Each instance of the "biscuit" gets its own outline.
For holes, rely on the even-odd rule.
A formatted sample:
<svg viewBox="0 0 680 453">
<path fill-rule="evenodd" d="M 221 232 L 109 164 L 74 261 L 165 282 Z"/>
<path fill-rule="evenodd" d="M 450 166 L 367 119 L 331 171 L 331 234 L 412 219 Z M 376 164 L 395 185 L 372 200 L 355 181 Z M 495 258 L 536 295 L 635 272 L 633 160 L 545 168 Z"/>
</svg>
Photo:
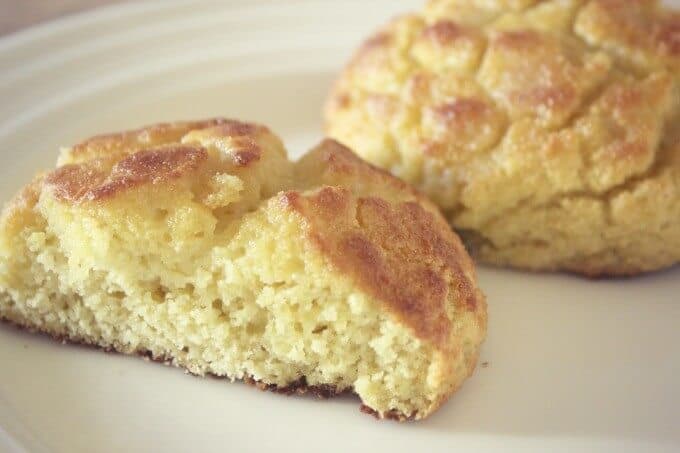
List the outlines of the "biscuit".
<svg viewBox="0 0 680 453">
<path fill-rule="evenodd" d="M 404 182 L 364 162 L 339 143 L 327 139 L 296 163 L 289 161 L 281 141 L 263 125 L 218 119 L 198 122 L 163 124 L 128 132 L 96 137 L 61 152 L 56 169 L 38 176 L 9 203 L 0 219 L 0 318 L 56 338 L 169 362 L 198 375 L 213 375 L 256 383 L 259 387 L 290 393 L 309 390 L 324 396 L 351 390 L 361 398 L 365 410 L 381 418 L 421 419 L 439 407 L 473 371 L 486 330 L 486 302 L 477 285 L 473 264 L 459 239 L 431 203 Z"/>
<path fill-rule="evenodd" d="M 680 13 L 662 7 L 652 0 L 431 0 L 420 13 L 397 18 L 364 43 L 336 82 L 325 108 L 327 132 L 366 159 L 421 189 L 437 204 L 480 262 L 534 270 L 564 270 L 592 276 L 632 275 L 670 266 L 680 261 Z"/>
</svg>

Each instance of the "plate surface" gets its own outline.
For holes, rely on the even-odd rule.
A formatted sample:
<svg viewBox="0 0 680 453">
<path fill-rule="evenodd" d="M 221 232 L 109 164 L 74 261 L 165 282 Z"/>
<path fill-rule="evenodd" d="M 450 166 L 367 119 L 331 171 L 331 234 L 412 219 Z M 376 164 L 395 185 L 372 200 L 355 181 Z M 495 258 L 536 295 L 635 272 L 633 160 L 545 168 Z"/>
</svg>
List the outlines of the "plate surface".
<svg viewBox="0 0 680 453">
<path fill-rule="evenodd" d="M 679 451 L 680 389 L 680 267 L 671 270 L 631 280 L 591 281 L 563 275 L 537 275 L 481 268 L 480 279 L 489 301 L 489 334 L 476 375 L 440 411 L 424 422 L 408 424 L 380 423 L 358 412 L 358 401 L 348 396 L 324 402 L 304 397 L 284 397 L 215 379 L 201 379 L 135 358 L 107 354 L 80 347 L 62 345 L 0 325 L 0 451 L 114 452 L 119 451 L 356 451 L 510 451 Z M 297 156 L 321 137 L 320 108 L 335 73 L 365 34 L 397 12 L 417 8 L 420 0 L 324 1 L 300 0 L 259 0 L 255 1 L 134 3 L 74 16 L 0 40 L 0 198 L 5 201 L 38 169 L 52 166 L 59 145 L 70 144 L 89 135 L 159 121 L 221 115 L 263 122 L 283 136 L 291 154 Z"/>
</svg>

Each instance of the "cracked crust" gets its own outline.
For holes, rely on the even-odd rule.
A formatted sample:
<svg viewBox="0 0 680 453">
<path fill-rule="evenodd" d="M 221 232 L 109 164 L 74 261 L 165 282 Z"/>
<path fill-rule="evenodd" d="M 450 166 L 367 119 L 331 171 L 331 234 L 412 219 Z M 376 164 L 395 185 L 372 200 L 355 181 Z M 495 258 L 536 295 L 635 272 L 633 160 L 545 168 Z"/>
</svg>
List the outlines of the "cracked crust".
<svg viewBox="0 0 680 453">
<path fill-rule="evenodd" d="M 367 160 L 386 169 L 424 191 L 439 206 L 455 228 L 462 232 L 480 261 L 535 270 L 566 270 L 592 276 L 630 275 L 674 265 L 680 260 L 680 65 L 680 15 L 650 0 L 485 1 L 431 0 L 422 12 L 393 20 L 360 48 L 336 83 L 325 108 L 328 134 L 349 146 Z"/>
<path fill-rule="evenodd" d="M 207 160 L 207 152 L 203 147 L 183 146 L 176 145 L 159 148 L 147 149 L 129 155 L 109 169 L 103 168 L 100 162 L 63 165 L 45 177 L 45 184 L 59 200 L 77 203 L 85 200 L 90 201 L 96 201 L 114 197 L 121 192 L 146 184 L 157 184 L 182 177 L 194 171 Z"/>
<path fill-rule="evenodd" d="M 69 148 L 63 149 L 58 161 L 58 168 L 44 176 L 44 185 L 60 200 L 73 203 L 100 201 L 114 198 L 131 189 L 151 185 L 171 184 L 173 180 L 192 177 L 208 161 L 211 154 L 222 154 L 229 157 L 233 166 L 246 170 L 258 165 L 262 159 L 263 147 L 268 149 L 281 147 L 280 142 L 265 126 L 230 119 L 217 118 L 208 120 L 188 122 L 161 123 L 130 131 L 95 136 Z"/>
</svg>

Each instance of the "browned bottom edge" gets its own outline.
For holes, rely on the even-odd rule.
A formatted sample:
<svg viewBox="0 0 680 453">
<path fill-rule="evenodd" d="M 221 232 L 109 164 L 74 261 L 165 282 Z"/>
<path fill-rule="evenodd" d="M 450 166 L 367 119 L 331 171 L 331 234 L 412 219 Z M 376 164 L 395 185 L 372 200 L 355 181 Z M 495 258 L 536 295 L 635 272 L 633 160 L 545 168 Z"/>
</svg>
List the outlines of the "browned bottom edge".
<svg viewBox="0 0 680 453">
<path fill-rule="evenodd" d="M 69 344 L 87 347 L 106 352 L 128 355 L 136 355 L 146 360 L 161 363 L 167 366 L 174 366 L 183 370 L 188 374 L 195 376 L 201 376 L 174 362 L 172 358 L 167 356 L 155 356 L 150 350 L 138 350 L 133 353 L 121 352 L 111 345 L 105 346 L 89 342 L 81 338 L 72 336 L 55 334 L 43 331 L 35 327 L 27 325 L 11 320 L 0 315 L 0 322 L 10 325 L 17 329 L 46 336 L 63 344 Z M 318 385 L 308 385 L 305 376 L 285 386 L 267 383 L 248 377 L 242 378 L 243 382 L 258 389 L 288 396 L 309 394 L 321 399 L 327 399 L 339 395 L 348 394 L 357 395 L 352 389 L 345 389 L 339 390 L 336 386 L 328 384 Z M 379 412 L 362 403 L 359 410 L 363 413 L 371 415 L 377 419 L 388 419 L 402 422 L 415 420 L 415 412 L 409 415 L 396 410 L 390 410 L 381 417 Z M 220 379 L 230 379 L 226 376 L 208 373 L 208 376 Z"/>
</svg>

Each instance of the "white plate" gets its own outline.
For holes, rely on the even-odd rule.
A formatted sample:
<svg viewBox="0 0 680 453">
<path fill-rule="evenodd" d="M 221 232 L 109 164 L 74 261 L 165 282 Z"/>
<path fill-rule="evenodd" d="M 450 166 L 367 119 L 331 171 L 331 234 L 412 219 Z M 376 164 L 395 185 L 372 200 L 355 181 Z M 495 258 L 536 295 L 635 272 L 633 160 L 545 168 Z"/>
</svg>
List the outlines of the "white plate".
<svg viewBox="0 0 680 453">
<path fill-rule="evenodd" d="M 439 412 L 422 423 L 377 422 L 358 412 L 358 401 L 350 397 L 321 402 L 306 397 L 284 397 L 215 379 L 202 380 L 152 363 L 74 346 L 64 346 L 0 325 L 0 451 L 112 452 L 117 451 L 376 451 L 506 451 L 520 448 L 535 451 L 671 451 L 680 449 L 680 386 L 680 269 L 675 269 L 631 280 L 591 281 L 563 275 L 534 275 L 481 268 L 481 283 L 489 299 L 490 329 L 480 362 L 487 362 Z M 66 19 L 0 40 L 0 197 L 6 199 L 39 168 L 52 166 L 58 145 L 69 144 L 88 135 L 163 120 L 223 115 L 264 122 L 282 135 L 294 155 L 320 139 L 320 107 L 335 73 L 364 35 L 394 13 L 418 7 L 420 1 L 366 0 L 322 1 L 260 1 L 132 3 Z"/>
</svg>

